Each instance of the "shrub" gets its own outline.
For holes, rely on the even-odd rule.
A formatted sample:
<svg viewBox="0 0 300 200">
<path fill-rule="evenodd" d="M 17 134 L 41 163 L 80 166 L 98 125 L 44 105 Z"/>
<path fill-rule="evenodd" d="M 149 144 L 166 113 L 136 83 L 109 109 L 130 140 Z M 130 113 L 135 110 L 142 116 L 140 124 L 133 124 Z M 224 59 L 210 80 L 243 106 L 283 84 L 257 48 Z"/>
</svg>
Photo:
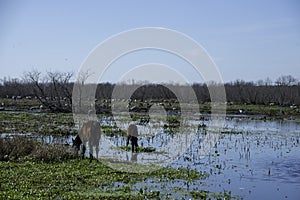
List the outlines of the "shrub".
<svg viewBox="0 0 300 200">
<path fill-rule="evenodd" d="M 54 144 L 50 144 L 46 145 L 45 144 L 41 145 L 32 152 L 31 157 L 36 160 L 41 160 L 47 162 L 59 161 L 75 158 L 75 154 L 72 153 L 69 148 L 63 145 Z"/>
<path fill-rule="evenodd" d="M 31 139 L 22 137 L 17 137 L 13 138 L 0 138 L 0 160 L 11 160 L 18 159 L 18 158 L 26 156 L 32 153 L 36 146 L 36 142 Z"/>
<path fill-rule="evenodd" d="M 17 137 L 13 138 L 0 138 L 0 161 L 4 161 L 21 159 L 25 158 L 26 159 L 41 160 L 47 162 L 64 160 L 74 158 L 75 154 L 71 151 L 70 147 L 64 145 L 54 144 L 49 144 L 39 143 L 32 139 L 24 137 Z"/>
</svg>

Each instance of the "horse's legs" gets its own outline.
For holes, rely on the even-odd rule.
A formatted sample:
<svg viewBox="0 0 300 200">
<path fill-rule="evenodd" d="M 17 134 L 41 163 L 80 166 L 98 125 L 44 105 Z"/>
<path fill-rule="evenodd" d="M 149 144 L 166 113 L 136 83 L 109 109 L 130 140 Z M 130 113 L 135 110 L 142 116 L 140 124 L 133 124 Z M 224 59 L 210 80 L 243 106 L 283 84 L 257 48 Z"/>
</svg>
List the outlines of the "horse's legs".
<svg viewBox="0 0 300 200">
<path fill-rule="evenodd" d="M 127 139 L 126 146 L 127 147 L 129 143 L 129 141 L 131 138 L 131 136 L 129 135 L 127 135 Z"/>
<path fill-rule="evenodd" d="M 138 146 L 137 141 L 137 137 L 132 136 L 131 138 L 132 146 L 132 152 L 134 152 L 134 148 L 137 153 L 137 148 Z"/>
<path fill-rule="evenodd" d="M 92 159 L 93 157 L 93 148 L 92 141 L 89 141 L 89 158 Z"/>
<path fill-rule="evenodd" d="M 85 144 L 83 144 L 82 151 L 82 157 L 83 159 L 86 151 L 86 147 Z"/>
<path fill-rule="evenodd" d="M 96 158 L 98 159 L 99 148 L 99 144 L 97 144 L 96 147 Z"/>
<path fill-rule="evenodd" d="M 132 151 L 133 153 L 134 151 L 134 144 L 135 146 L 134 141 L 134 137 L 131 137 Z"/>
<path fill-rule="evenodd" d="M 135 141 L 135 149 L 137 153 L 138 151 L 138 138 L 136 136 Z"/>
</svg>

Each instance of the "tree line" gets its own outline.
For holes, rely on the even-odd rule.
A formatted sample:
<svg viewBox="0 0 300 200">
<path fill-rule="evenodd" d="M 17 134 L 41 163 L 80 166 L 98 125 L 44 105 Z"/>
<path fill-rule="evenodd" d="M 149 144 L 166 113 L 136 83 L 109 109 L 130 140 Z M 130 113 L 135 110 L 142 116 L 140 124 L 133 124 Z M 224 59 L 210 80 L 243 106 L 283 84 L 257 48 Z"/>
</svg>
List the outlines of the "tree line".
<svg viewBox="0 0 300 200">
<path fill-rule="evenodd" d="M 38 71 L 25 72 L 23 78 L 16 78 L 12 79 L 8 78 L 1 79 L 0 86 L 0 98 L 12 98 L 16 100 L 20 98 L 37 99 L 44 107 L 48 108 L 52 111 L 71 111 L 72 107 L 72 94 L 74 83 L 82 90 L 86 85 L 85 81 L 88 77 L 88 74 L 83 74 L 78 78 L 76 82 L 72 81 L 73 73 L 67 72 L 47 72 L 45 75 Z M 252 82 L 240 80 L 224 84 L 228 103 L 239 104 L 273 105 L 288 106 L 300 106 L 300 81 L 290 75 L 277 78 L 274 82 L 269 79 Z M 117 86 L 119 90 L 118 98 L 126 100 L 129 91 L 135 90 L 131 98 L 141 101 L 150 100 L 155 100 L 159 101 L 163 100 L 174 99 L 185 102 L 193 101 L 191 91 L 195 94 L 199 103 L 206 103 L 211 101 L 207 84 L 203 83 L 195 83 L 191 85 L 153 84 L 129 84 L 99 83 L 96 87 L 95 99 L 101 102 L 109 102 L 112 97 L 113 90 Z M 208 83 L 214 87 L 221 87 L 218 83 Z M 175 96 L 174 91 L 179 95 Z"/>
</svg>

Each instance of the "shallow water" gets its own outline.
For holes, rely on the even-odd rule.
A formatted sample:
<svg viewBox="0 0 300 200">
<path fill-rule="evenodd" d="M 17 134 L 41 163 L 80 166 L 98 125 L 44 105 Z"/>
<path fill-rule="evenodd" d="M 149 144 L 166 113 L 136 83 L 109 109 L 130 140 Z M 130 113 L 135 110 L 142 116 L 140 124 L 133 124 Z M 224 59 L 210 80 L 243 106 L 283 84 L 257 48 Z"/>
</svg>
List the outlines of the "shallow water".
<svg viewBox="0 0 300 200">
<path fill-rule="evenodd" d="M 226 125 L 227 129 L 231 129 L 235 132 L 239 132 L 242 134 L 223 134 L 216 146 L 211 152 L 211 155 L 201 160 L 195 159 L 191 161 L 184 160 L 183 157 L 173 164 L 173 166 L 189 166 L 200 171 L 209 171 L 210 175 L 205 181 L 205 185 L 198 184 L 200 189 L 212 191 L 221 191 L 226 190 L 245 199 L 299 199 L 300 195 L 300 123 L 285 121 L 256 121 L 244 119 L 235 119 L 226 121 Z M 191 156 L 192 152 L 186 154 L 186 156 Z"/>
<path fill-rule="evenodd" d="M 194 169 L 202 172 L 206 172 L 210 175 L 206 179 L 190 182 L 183 180 L 164 181 L 160 180 L 150 179 L 144 182 L 138 183 L 133 186 L 137 191 L 142 187 L 149 191 L 160 191 L 165 194 L 178 188 L 182 188 L 188 191 L 197 190 L 207 190 L 213 192 L 231 191 L 231 195 L 237 195 L 245 199 L 300 199 L 300 123 L 282 120 L 273 121 L 251 120 L 245 116 L 228 118 L 225 122 L 224 132 L 215 147 L 211 150 L 210 155 L 200 159 L 196 153 L 199 148 L 199 141 L 194 141 L 188 151 L 171 164 L 172 167 L 182 167 Z M 150 126 L 139 126 L 139 131 L 144 133 L 149 136 L 154 133 L 155 137 L 139 137 L 139 145 L 155 147 L 158 151 L 168 140 L 169 136 L 160 128 L 162 124 L 158 121 Z M 36 138 L 38 140 L 48 143 L 71 144 L 73 136 L 43 136 L 32 134 L 24 134 L 23 136 Z M 114 144 L 118 146 L 124 146 L 127 138 L 119 136 L 107 138 Z M 126 152 L 127 159 L 141 159 L 145 153 L 133 154 Z M 170 194 L 171 197 L 178 198 L 183 197 L 189 199 L 190 195 L 179 193 Z M 204 136 L 205 130 L 199 128 L 197 140 L 202 140 Z M 14 137 L 14 134 L 1 134 L 0 137 Z M 197 121 L 193 121 L 194 124 L 203 123 L 208 123 L 208 121 L 201 122 Z M 111 121 L 107 121 L 106 124 L 111 124 Z"/>
<path fill-rule="evenodd" d="M 207 190 L 213 192 L 231 191 L 231 195 L 237 195 L 244 199 L 300 199 L 300 124 L 292 121 L 282 120 L 270 121 L 254 120 L 247 116 L 239 117 L 234 116 L 226 119 L 225 124 L 224 131 L 215 147 L 211 150 L 210 155 L 200 159 L 197 153 L 199 149 L 199 141 L 203 140 L 205 129 L 199 129 L 197 140 L 193 142 L 188 152 L 184 154 L 177 160 L 170 165 L 174 168 L 181 167 L 195 169 L 202 172 L 208 172 L 209 176 L 204 180 L 190 182 L 182 180 L 178 180 L 162 182 L 157 183 L 157 180 L 149 180 L 135 185 L 137 191 L 141 187 L 145 188 L 149 191 L 155 191 L 159 190 L 163 193 L 176 190 L 176 188 L 183 188 L 188 191 L 197 190 Z M 148 134 L 154 131 L 155 137 L 144 137 L 139 138 L 139 144 L 155 147 L 158 151 L 167 141 L 169 137 L 158 124 L 157 128 L 152 128 L 139 126 L 139 131 Z M 110 139 L 115 145 L 120 146 L 125 145 L 125 137 L 115 137 Z M 179 193 L 169 195 L 175 198 L 190 198 L 190 195 Z M 135 155 L 135 161 L 139 161 L 139 158 L 143 158 L 143 152 Z M 133 157 L 134 154 L 126 153 L 126 156 Z M 199 121 L 194 121 L 190 124 L 199 124 Z M 208 124 L 208 120 L 200 123 Z"/>
<path fill-rule="evenodd" d="M 224 134 L 222 134 L 217 144 L 211 151 L 210 155 L 202 159 L 197 157 L 197 149 L 199 142 L 194 142 L 187 153 L 183 155 L 170 166 L 175 167 L 183 167 L 193 169 L 203 172 L 208 172 L 209 176 L 204 180 L 191 182 L 180 180 L 161 182 L 158 185 L 156 180 L 150 180 L 135 185 L 137 190 L 141 187 L 145 188 L 149 191 L 161 190 L 166 192 L 176 190 L 176 188 L 183 188 L 189 191 L 196 190 L 207 190 L 213 192 L 231 191 L 231 195 L 237 195 L 244 199 L 300 199 L 300 124 L 292 121 L 272 121 L 252 120 L 245 117 L 243 118 L 233 118 L 225 122 Z M 139 142 L 159 149 L 167 137 L 162 134 L 157 134 L 160 136 L 150 140 L 141 138 Z M 190 199 L 190 196 L 179 192 L 170 195 L 175 198 L 185 197 Z M 201 141 L 201 136 L 204 130 L 200 128 L 198 137 Z M 118 144 L 124 144 L 122 138 L 118 138 Z"/>
</svg>

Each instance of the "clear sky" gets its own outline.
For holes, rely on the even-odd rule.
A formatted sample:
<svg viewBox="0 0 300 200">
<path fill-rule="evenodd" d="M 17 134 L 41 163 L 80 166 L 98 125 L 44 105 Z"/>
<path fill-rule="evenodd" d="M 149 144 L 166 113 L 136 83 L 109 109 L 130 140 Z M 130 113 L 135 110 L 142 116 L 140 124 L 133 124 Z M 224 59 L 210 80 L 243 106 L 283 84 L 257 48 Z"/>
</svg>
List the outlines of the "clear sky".
<svg viewBox="0 0 300 200">
<path fill-rule="evenodd" d="M 281 75 L 291 75 L 300 80 L 300 0 L 263 0 L 241 1 L 237 0 L 221 1 L 164 1 L 160 0 L 142 1 L 72 1 L 65 1 L 53 0 L 49 1 L 29 0 L 24 1 L 8 0 L 0 0 L 0 78 L 7 77 L 19 77 L 26 71 L 37 69 L 43 72 L 48 70 L 71 71 L 77 72 L 82 62 L 95 46 L 110 36 L 129 29 L 144 27 L 163 27 L 173 29 L 183 33 L 193 38 L 205 48 L 217 65 L 225 82 L 241 79 L 248 81 L 270 78 L 274 80 Z M 117 67 L 111 71 L 111 75 L 118 71 Z M 149 58 L 155 57 L 155 53 L 151 52 Z M 189 77 L 194 81 L 198 81 L 196 77 Z M 134 58 L 138 57 L 139 53 Z"/>
</svg>

